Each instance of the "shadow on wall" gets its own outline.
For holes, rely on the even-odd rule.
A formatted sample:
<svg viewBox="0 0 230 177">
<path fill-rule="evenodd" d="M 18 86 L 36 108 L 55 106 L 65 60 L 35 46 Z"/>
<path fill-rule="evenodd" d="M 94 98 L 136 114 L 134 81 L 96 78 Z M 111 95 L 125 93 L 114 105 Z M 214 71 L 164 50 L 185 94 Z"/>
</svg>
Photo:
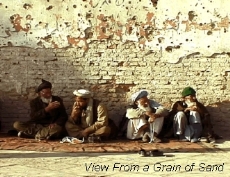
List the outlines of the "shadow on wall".
<svg viewBox="0 0 230 177">
<path fill-rule="evenodd" d="M 129 92 L 132 85 L 124 84 L 117 85 L 115 84 L 102 84 L 98 85 L 94 85 L 91 87 L 91 91 L 95 93 L 94 98 L 98 99 L 99 100 L 104 104 L 105 104 L 108 110 L 109 114 L 109 118 L 113 120 L 116 125 L 119 125 L 124 114 L 128 105 L 127 92 Z"/>
<path fill-rule="evenodd" d="M 13 123 L 18 120 L 25 121 L 29 119 L 29 105 L 28 98 L 26 95 L 25 97 L 16 93 L 17 92 L 13 91 L 8 93 L 2 92 L 0 92 L 0 116 L 1 126 L 0 131 L 2 132 L 6 132 L 11 129 L 13 128 Z"/>
<path fill-rule="evenodd" d="M 230 140 L 230 128 L 229 130 L 230 124 L 229 120 L 230 110 L 230 102 L 229 100 L 225 100 L 227 101 L 218 102 L 210 104 L 207 106 L 206 106 L 211 115 L 212 121 L 212 122 L 214 129 L 215 133 L 223 137 L 223 140 L 218 140 L 218 142 L 222 142 L 228 140 Z"/>
<path fill-rule="evenodd" d="M 29 101 L 37 95 L 33 91 L 34 95 L 31 94 L 31 90 L 28 90 L 28 94 L 24 96 L 16 93 L 16 91 L 4 92 L 0 91 L 0 117 L 1 125 L 0 132 L 6 132 L 12 128 L 13 122 L 18 120 L 25 121 L 29 120 L 30 107 L 29 106 Z M 124 85 L 125 86 L 119 85 L 115 86 L 112 84 L 101 84 L 97 85 L 91 85 L 90 89 L 94 94 L 94 98 L 98 99 L 107 106 L 110 118 L 114 121 L 116 125 L 119 125 L 123 115 L 124 115 L 126 109 L 129 104 L 127 97 L 127 93 L 130 91 L 128 86 Z M 212 119 L 212 123 L 214 127 L 214 131 L 219 135 L 224 137 L 224 141 L 230 138 L 230 132 L 229 128 L 230 124 L 229 120 L 230 108 L 230 101 L 221 101 L 223 102 L 212 103 L 207 106 L 207 108 L 211 115 Z M 64 95 L 60 95 L 62 97 L 67 110 L 68 115 L 70 114 L 73 102 L 68 100 L 73 100 L 74 96 L 65 95 L 63 99 L 63 96 Z M 59 95 L 59 93 L 53 95 Z M 78 89 L 83 87 L 79 87 Z"/>
<path fill-rule="evenodd" d="M 2 108 L 2 100 L 0 98 L 0 133 L 2 129 L 2 116 L 1 114 L 2 110 L 1 112 Z"/>
<path fill-rule="evenodd" d="M 35 98 L 37 96 L 34 90 L 30 89 L 27 94 L 23 95 L 18 94 L 15 90 L 8 92 L 4 92 L 0 91 L 0 119 L 1 123 L 0 132 L 7 132 L 13 129 L 13 123 L 16 121 L 26 121 L 30 119 L 29 115 L 30 113 L 30 107 L 29 103 L 31 99 Z M 128 104 L 126 100 L 126 95 L 125 91 L 120 90 L 119 93 L 112 93 L 108 91 L 114 87 L 110 83 L 105 85 L 98 85 L 96 88 L 94 84 L 90 90 L 94 93 L 94 97 L 102 102 L 107 108 L 109 113 L 109 117 L 113 120 L 116 125 L 120 125 L 119 124 Z M 67 93 L 70 95 L 63 95 L 63 93 L 59 95 L 57 91 L 52 94 L 62 97 L 68 115 L 70 115 L 72 110 L 72 106 L 74 102 L 74 97 L 71 93 Z M 80 87 L 75 89 L 86 88 L 84 87 Z"/>
</svg>

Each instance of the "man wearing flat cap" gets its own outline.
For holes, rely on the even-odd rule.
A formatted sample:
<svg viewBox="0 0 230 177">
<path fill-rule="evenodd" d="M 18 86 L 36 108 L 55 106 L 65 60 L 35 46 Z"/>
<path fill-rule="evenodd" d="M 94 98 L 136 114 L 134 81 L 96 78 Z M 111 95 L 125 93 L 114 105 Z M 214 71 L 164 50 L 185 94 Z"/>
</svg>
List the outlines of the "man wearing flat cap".
<svg viewBox="0 0 230 177">
<path fill-rule="evenodd" d="M 194 143 L 199 141 L 200 137 L 202 136 L 206 137 L 206 138 L 208 142 L 212 141 L 213 142 L 215 138 L 211 122 L 210 115 L 205 106 L 196 99 L 196 91 L 191 87 L 185 87 L 182 92 L 182 101 L 177 102 L 173 105 L 172 109 L 175 113 L 173 125 L 174 131 L 174 136 L 176 136 L 181 140 L 186 141 L 190 141 Z M 180 102 L 181 106 L 179 106 L 183 109 L 178 109 L 178 105 L 174 106 Z"/>
<path fill-rule="evenodd" d="M 52 95 L 52 85 L 51 83 L 47 81 L 42 79 L 42 83 L 37 87 L 36 92 L 38 93 L 38 97 L 30 101 L 30 110 L 31 108 L 30 116 L 30 120 L 26 122 L 16 121 L 13 126 L 17 130 L 19 131 L 18 136 L 23 137 L 32 137 L 40 140 L 41 139 L 59 138 L 61 134 L 64 130 L 64 126 L 68 116 L 67 114 L 61 98 L 57 96 Z"/>
<path fill-rule="evenodd" d="M 158 136 L 162 128 L 164 117 L 168 114 L 168 110 L 166 109 L 158 103 L 153 100 L 148 99 L 148 92 L 145 90 L 141 90 L 138 92 L 134 93 L 131 97 L 133 104 L 131 107 L 127 109 L 126 116 L 129 120 L 127 127 L 127 138 L 130 139 L 137 139 L 141 138 L 145 142 L 149 141 L 151 142 L 158 143 L 162 141 L 158 138 Z"/>
<path fill-rule="evenodd" d="M 101 103 L 97 100 L 92 98 L 91 92 L 89 90 L 81 89 L 80 90 L 76 90 L 72 93 L 75 95 L 75 101 L 72 110 L 72 112 L 65 126 L 69 136 L 74 137 L 80 139 L 84 137 L 86 138 L 92 136 L 105 138 L 109 137 L 111 131 L 111 127 L 109 125 L 108 113 L 106 107 Z"/>
</svg>

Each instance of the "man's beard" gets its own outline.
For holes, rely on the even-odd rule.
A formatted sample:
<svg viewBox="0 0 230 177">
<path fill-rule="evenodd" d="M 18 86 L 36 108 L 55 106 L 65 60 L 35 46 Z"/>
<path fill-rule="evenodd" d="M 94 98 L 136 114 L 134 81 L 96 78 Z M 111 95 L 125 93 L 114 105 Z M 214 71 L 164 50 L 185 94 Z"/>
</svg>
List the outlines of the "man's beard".
<svg viewBox="0 0 230 177">
<path fill-rule="evenodd" d="M 41 97 L 42 102 L 45 103 L 49 104 L 52 100 L 52 97 L 48 98 Z"/>
<path fill-rule="evenodd" d="M 150 106 L 149 107 L 149 103 L 147 107 L 144 107 L 142 104 L 141 106 L 138 102 L 138 108 L 139 108 L 144 111 L 151 111 L 152 110 Z"/>
<path fill-rule="evenodd" d="M 186 100 L 185 102 L 188 107 L 191 107 L 196 105 L 196 102 L 192 102 L 191 100 Z"/>
</svg>

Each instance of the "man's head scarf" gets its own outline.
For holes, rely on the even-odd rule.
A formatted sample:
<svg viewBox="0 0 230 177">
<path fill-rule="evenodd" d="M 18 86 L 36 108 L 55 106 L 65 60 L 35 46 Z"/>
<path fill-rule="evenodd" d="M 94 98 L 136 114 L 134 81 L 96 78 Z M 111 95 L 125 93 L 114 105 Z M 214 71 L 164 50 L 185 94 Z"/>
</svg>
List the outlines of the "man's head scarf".
<svg viewBox="0 0 230 177">
<path fill-rule="evenodd" d="M 185 97 L 189 95 L 195 95 L 196 93 L 196 91 L 191 87 L 185 87 L 182 92 L 182 97 Z"/>
<path fill-rule="evenodd" d="M 137 92 L 132 95 L 131 98 L 132 102 L 135 102 L 141 98 L 146 97 L 148 94 L 149 93 L 145 90 L 141 90 Z"/>
<path fill-rule="evenodd" d="M 92 96 L 90 91 L 85 89 L 78 89 L 80 90 L 75 90 L 73 93 L 74 95 L 79 97 L 86 98 L 90 98 Z"/>
<path fill-rule="evenodd" d="M 37 93 L 44 89 L 49 88 L 51 89 L 52 88 L 52 84 L 50 82 L 43 79 L 42 78 L 42 83 L 37 87 L 36 91 Z"/>
</svg>

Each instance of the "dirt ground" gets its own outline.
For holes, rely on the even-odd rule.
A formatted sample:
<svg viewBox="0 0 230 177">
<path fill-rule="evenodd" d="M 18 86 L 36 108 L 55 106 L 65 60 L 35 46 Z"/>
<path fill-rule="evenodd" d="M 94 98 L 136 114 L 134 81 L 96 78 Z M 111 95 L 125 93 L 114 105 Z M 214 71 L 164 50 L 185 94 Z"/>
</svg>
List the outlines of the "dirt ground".
<svg viewBox="0 0 230 177">
<path fill-rule="evenodd" d="M 107 152 L 137 152 L 141 149 L 150 150 L 159 149 L 165 152 L 201 152 L 212 151 L 214 147 L 209 144 L 201 142 L 197 143 L 184 142 L 180 142 L 176 140 L 166 140 L 162 143 L 144 143 L 140 140 L 127 140 L 125 139 L 109 140 L 99 143 L 84 143 L 78 144 L 64 143 L 60 143 L 60 140 L 47 140 L 49 141 L 42 140 L 39 142 L 34 139 L 18 138 L 20 137 L 10 136 L 6 134 L 0 134 L 0 150 L 21 150 L 30 151 L 53 152 L 102 152 L 100 153 Z"/>
</svg>

